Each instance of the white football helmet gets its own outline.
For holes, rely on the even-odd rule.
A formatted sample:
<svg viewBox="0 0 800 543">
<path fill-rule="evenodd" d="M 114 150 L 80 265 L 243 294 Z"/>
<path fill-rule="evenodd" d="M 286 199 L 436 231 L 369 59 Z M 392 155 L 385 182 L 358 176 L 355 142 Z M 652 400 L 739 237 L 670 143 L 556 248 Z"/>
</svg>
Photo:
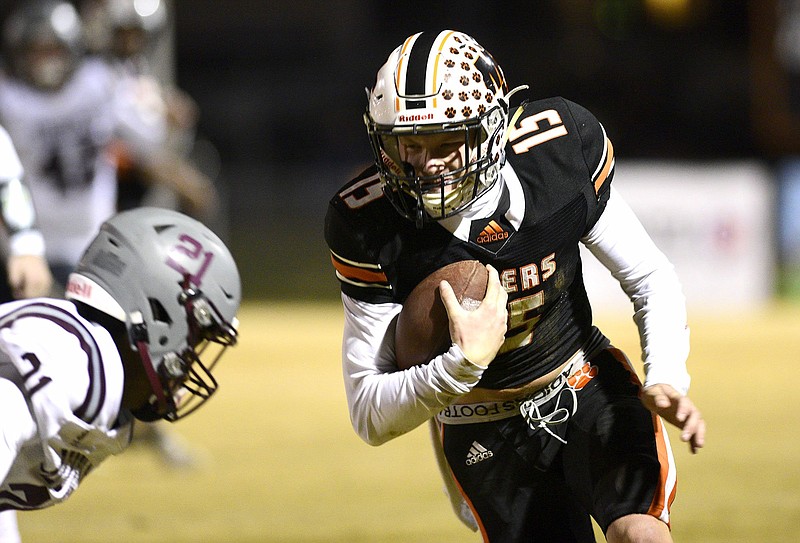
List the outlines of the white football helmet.
<svg viewBox="0 0 800 543">
<path fill-rule="evenodd" d="M 240 276 L 232 256 L 222 241 L 208 228 L 199 222 L 178 212 L 166 209 L 142 207 L 120 213 L 105 222 L 70 276 L 66 294 L 67 298 L 87 305 L 125 324 L 132 349 L 138 352 L 154 394 L 144 414 L 134 413 L 143 420 L 162 418 L 172 421 L 187 415 L 201 405 L 215 392 L 217 385 L 211 371 L 225 349 L 237 341 L 236 315 L 241 299 Z M 219 346 L 209 362 L 201 362 L 201 355 L 213 342 Z"/>
<path fill-rule="evenodd" d="M 8 69 L 10 74 L 40 89 L 50 91 L 59 89 L 70 77 L 84 53 L 84 45 L 82 24 L 77 11 L 73 5 L 65 0 L 30 0 L 21 4 L 6 20 L 3 27 L 3 43 Z"/>
<path fill-rule="evenodd" d="M 378 73 L 375 86 L 368 91 L 369 102 L 365 120 L 385 194 L 401 215 L 416 222 L 419 228 L 426 221 L 443 219 L 463 210 L 494 185 L 504 160 L 504 143 L 508 120 L 507 85 L 502 71 L 489 52 L 468 35 L 457 31 L 445 30 L 438 33 L 423 32 L 412 35 L 393 51 Z M 465 144 L 464 167 L 442 175 L 422 176 L 400 157 L 398 138 L 402 136 L 439 133 L 450 132 L 462 134 Z"/>
</svg>

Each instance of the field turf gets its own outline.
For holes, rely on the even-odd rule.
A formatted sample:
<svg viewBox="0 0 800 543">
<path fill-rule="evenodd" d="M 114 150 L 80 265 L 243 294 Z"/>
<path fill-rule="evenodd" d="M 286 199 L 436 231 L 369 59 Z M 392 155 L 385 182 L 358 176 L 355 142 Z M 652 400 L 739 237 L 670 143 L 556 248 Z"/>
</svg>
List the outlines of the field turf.
<svg viewBox="0 0 800 543">
<path fill-rule="evenodd" d="M 42 511 L 19 514 L 23 543 L 164 542 L 317 542 L 321 543 L 396 542 L 468 542 L 481 540 L 456 520 L 443 493 L 425 426 L 376 449 L 365 444 L 350 429 L 340 371 L 341 308 L 335 304 L 246 304 L 241 314 L 241 344 L 226 355 L 215 373 L 220 383 L 219 394 L 196 414 L 166 429 L 193 449 L 200 463 L 193 469 L 168 469 L 150 449 L 139 445 L 100 466 L 67 503 Z M 689 367 L 693 377 L 691 396 L 703 411 L 708 424 L 707 447 L 694 457 L 673 428 L 670 432 L 679 472 L 678 492 L 672 515 L 674 539 L 681 543 L 795 542 L 800 519 L 800 401 L 795 389 L 795 371 L 800 365 L 800 307 L 772 306 L 761 311 L 723 316 L 691 313 L 692 345 Z M 638 341 L 632 321 L 625 315 L 597 315 L 597 324 L 638 364 Z"/>
</svg>

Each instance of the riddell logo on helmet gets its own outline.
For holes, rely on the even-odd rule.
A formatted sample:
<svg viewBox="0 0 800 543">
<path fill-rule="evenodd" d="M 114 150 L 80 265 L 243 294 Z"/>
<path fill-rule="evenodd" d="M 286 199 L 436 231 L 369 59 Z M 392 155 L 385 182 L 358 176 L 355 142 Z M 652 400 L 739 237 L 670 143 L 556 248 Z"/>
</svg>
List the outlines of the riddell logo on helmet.
<svg viewBox="0 0 800 543">
<path fill-rule="evenodd" d="M 66 288 L 67 292 L 71 293 L 78 296 L 87 298 L 91 296 L 91 291 L 92 289 L 91 284 L 79 281 L 72 278 L 68 283 Z"/>
<path fill-rule="evenodd" d="M 428 113 L 424 114 L 406 115 L 400 114 L 398 118 L 400 122 L 413 122 L 431 120 L 435 117 L 432 113 Z"/>
</svg>

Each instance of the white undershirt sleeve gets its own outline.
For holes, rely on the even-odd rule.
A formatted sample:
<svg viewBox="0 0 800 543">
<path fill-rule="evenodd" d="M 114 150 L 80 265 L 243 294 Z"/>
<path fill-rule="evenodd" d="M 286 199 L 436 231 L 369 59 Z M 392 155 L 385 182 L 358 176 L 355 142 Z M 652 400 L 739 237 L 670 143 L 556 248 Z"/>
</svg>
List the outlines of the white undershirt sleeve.
<svg viewBox="0 0 800 543">
<path fill-rule="evenodd" d="M 458 346 L 453 344 L 448 352 L 435 358 L 429 363 L 399 371 L 394 363 L 394 329 L 397 316 L 402 308 L 400 304 L 369 304 L 342 294 L 344 313 L 343 354 L 343 373 L 346 395 L 353 427 L 362 439 L 372 445 L 379 445 L 410 431 L 425 422 L 443 408 L 471 390 L 479 380 L 485 368 L 477 365 L 466 359 Z"/>
<path fill-rule="evenodd" d="M 5 227 L 9 238 L 9 249 L 11 255 L 44 255 L 44 240 L 41 233 L 35 228 L 36 215 L 29 189 L 23 181 L 24 171 L 18 155 L 6 130 L 0 125 L 0 219 Z"/>
<path fill-rule="evenodd" d="M 597 259 L 611 272 L 633 304 L 634 310 L 633 319 L 638 328 L 645 374 L 645 387 L 655 384 L 668 384 L 684 395 L 689 391 L 690 377 L 685 366 L 689 351 L 689 329 L 687 323 L 686 306 L 682 288 L 673 266 L 664 254 L 657 248 L 632 210 L 612 185 L 610 198 L 604 211 L 595 225 L 582 241 Z"/>
</svg>

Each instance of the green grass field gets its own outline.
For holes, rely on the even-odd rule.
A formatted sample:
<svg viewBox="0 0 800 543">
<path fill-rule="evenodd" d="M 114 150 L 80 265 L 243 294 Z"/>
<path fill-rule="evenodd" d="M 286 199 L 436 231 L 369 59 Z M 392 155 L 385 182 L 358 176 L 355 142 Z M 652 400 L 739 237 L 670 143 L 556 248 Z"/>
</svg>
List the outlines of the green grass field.
<svg viewBox="0 0 800 543">
<path fill-rule="evenodd" d="M 361 442 L 350 428 L 340 374 L 341 309 L 336 304 L 247 304 L 241 314 L 241 345 L 227 354 L 215 374 L 222 385 L 216 397 L 196 414 L 168 428 L 196 449 L 202 463 L 194 470 L 167 469 L 150 450 L 138 446 L 99 467 L 68 502 L 44 511 L 19 514 L 23 543 L 235 542 L 468 542 L 481 540 L 456 520 L 443 493 L 425 427 L 375 449 Z M 674 431 L 670 431 L 679 471 L 678 495 L 673 508 L 673 535 L 677 542 L 795 542 L 800 521 L 800 404 L 795 389 L 794 370 L 800 366 L 800 307 L 773 307 L 760 312 L 722 317 L 692 315 L 691 396 L 704 412 L 708 424 L 707 447 L 693 457 Z M 629 316 L 599 316 L 596 321 L 615 343 L 638 362 L 638 339 Z"/>
</svg>

